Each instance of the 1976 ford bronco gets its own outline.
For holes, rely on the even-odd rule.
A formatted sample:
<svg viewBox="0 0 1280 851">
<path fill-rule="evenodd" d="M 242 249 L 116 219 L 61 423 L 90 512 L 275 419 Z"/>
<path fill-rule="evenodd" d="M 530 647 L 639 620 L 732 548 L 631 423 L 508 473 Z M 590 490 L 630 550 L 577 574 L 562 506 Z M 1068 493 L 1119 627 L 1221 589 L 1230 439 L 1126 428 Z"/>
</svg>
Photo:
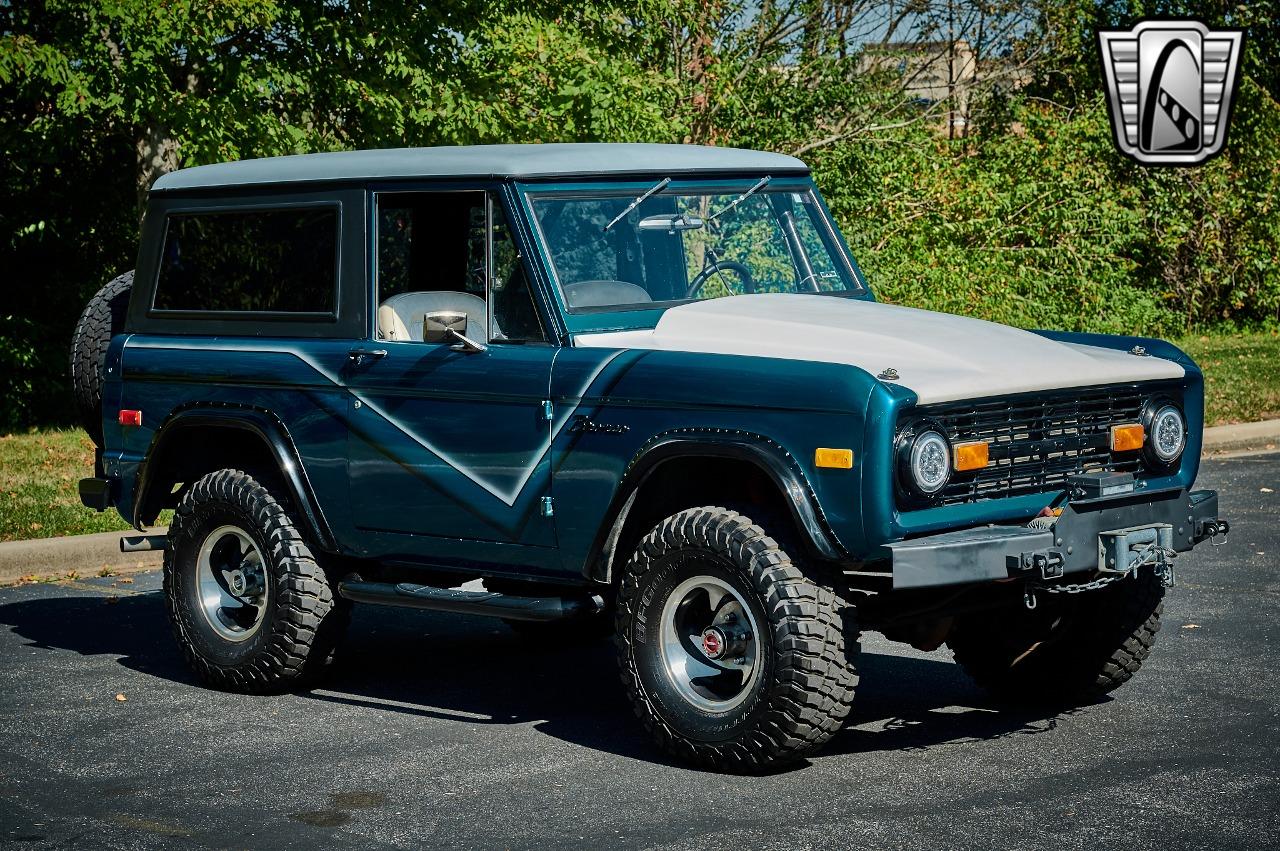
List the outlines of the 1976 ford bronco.
<svg viewBox="0 0 1280 851">
<path fill-rule="evenodd" d="M 71 349 L 76 395 L 87 429 L 100 445 L 96 475 L 79 483 L 85 505 L 116 509 L 140 531 L 174 507 L 167 536 L 137 535 L 124 546 L 164 549 L 164 589 L 176 639 L 197 675 L 215 687 L 261 693 L 303 685 L 331 661 L 353 602 L 498 616 L 529 639 L 616 636 L 623 686 L 643 724 L 666 751 L 714 769 L 748 771 L 807 756 L 838 732 L 855 696 L 860 629 L 931 650 L 945 643 L 975 680 L 1005 698 L 1065 703 L 1091 700 L 1127 681 L 1150 653 L 1175 555 L 1226 531 L 1214 491 L 1192 490 L 1201 450 L 1203 375 L 1183 352 L 1159 340 L 1014 328 L 876 302 L 802 162 L 772 153 L 685 146 L 584 144 L 383 150 L 266 159 L 184 169 L 156 181 L 145 217 L 136 271 L 111 281 L 86 308 Z"/>
</svg>

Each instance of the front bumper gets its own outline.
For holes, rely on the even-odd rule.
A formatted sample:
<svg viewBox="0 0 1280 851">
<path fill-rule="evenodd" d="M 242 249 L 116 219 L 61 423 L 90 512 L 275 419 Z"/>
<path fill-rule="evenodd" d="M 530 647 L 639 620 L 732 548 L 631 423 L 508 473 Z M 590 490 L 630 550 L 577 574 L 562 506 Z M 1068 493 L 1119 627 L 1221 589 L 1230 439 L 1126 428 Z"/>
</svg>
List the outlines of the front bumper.
<svg viewBox="0 0 1280 851">
<path fill-rule="evenodd" d="M 1044 529 L 1031 526 L 987 526 L 917 538 L 887 545 L 891 552 L 894 589 L 922 588 L 1022 578 L 1039 580 L 1077 573 L 1098 571 L 1105 546 L 1099 542 L 1104 533 L 1153 526 L 1168 527 L 1162 537 L 1174 551 L 1187 552 L 1200 542 L 1226 530 L 1226 524 L 1219 521 L 1216 491 L 1172 489 L 1158 492 L 1133 492 L 1122 496 L 1075 500 L 1065 504 L 1061 515 Z"/>
</svg>

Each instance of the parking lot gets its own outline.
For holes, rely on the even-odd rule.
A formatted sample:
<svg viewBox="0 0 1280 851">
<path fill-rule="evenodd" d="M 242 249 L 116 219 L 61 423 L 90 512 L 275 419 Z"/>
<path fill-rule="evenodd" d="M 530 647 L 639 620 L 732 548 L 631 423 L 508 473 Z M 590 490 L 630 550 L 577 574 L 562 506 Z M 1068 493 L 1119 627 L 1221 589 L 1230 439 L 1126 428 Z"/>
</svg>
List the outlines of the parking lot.
<svg viewBox="0 0 1280 851">
<path fill-rule="evenodd" d="M 925 654 L 865 636 L 860 697 L 848 726 L 822 755 L 794 769 L 764 777 L 721 776 L 672 764 L 652 748 L 622 699 L 610 643 L 534 647 L 496 621 L 382 608 L 357 609 L 339 671 L 311 693 L 251 698 L 203 689 L 187 671 L 170 636 L 156 573 L 0 590 L 0 841 L 40 847 L 472 847 L 629 846 L 712 849 L 866 847 L 1275 847 L 1280 844 L 1280 549 L 1280 454 L 1207 462 L 1200 484 L 1222 489 L 1222 512 L 1234 526 L 1227 544 L 1180 559 L 1156 651 L 1135 680 L 1103 703 L 1060 714 L 997 711 L 942 651 Z"/>
</svg>

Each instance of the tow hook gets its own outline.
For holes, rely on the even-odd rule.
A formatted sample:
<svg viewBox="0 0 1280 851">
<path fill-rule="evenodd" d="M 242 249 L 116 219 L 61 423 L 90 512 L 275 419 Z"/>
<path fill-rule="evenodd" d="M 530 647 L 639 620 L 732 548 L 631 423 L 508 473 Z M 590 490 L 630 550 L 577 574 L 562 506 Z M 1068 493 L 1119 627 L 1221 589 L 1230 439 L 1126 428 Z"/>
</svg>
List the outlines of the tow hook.
<svg viewBox="0 0 1280 851">
<path fill-rule="evenodd" d="M 1172 547 L 1171 529 L 1166 524 L 1154 526 L 1105 532 L 1099 534 L 1099 557 L 1098 576 L 1090 582 L 1067 584 L 1036 584 L 1029 581 L 1024 590 L 1024 606 L 1033 611 L 1038 605 L 1037 593 L 1041 592 L 1052 594 L 1077 594 L 1097 590 L 1134 575 L 1143 567 L 1151 566 L 1154 574 L 1165 588 L 1172 587 L 1176 581 L 1173 563 L 1178 554 Z"/>
<path fill-rule="evenodd" d="M 1225 539 L 1230 529 L 1229 521 L 1215 518 L 1196 522 L 1194 537 L 1197 542 L 1207 540 L 1215 546 L 1225 543 Z M 1215 542 L 1214 538 L 1222 538 Z"/>
<path fill-rule="evenodd" d="M 1064 560 L 1062 554 L 1055 550 L 1045 550 L 1021 553 L 1017 560 L 1017 569 L 1024 571 L 1037 571 L 1042 579 L 1052 579 L 1061 577 L 1064 573 Z"/>
</svg>

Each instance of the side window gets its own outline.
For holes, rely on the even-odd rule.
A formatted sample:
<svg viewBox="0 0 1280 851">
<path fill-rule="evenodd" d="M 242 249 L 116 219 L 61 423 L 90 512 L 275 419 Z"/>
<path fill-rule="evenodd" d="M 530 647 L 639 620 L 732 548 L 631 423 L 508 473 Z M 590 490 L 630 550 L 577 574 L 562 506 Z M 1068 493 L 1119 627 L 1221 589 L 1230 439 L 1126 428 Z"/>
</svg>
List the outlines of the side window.
<svg viewBox="0 0 1280 851">
<path fill-rule="evenodd" d="M 161 311 L 275 313 L 335 315 L 339 216 L 334 207 L 172 214 L 168 218 L 153 308 Z"/>
<path fill-rule="evenodd" d="M 495 342 L 536 342 L 545 340 L 526 278 L 500 205 L 483 191 L 386 193 L 377 195 L 377 334 L 379 339 L 422 342 L 426 314 L 444 311 L 465 314 L 467 327 L 461 333 L 474 339 Z"/>
</svg>

